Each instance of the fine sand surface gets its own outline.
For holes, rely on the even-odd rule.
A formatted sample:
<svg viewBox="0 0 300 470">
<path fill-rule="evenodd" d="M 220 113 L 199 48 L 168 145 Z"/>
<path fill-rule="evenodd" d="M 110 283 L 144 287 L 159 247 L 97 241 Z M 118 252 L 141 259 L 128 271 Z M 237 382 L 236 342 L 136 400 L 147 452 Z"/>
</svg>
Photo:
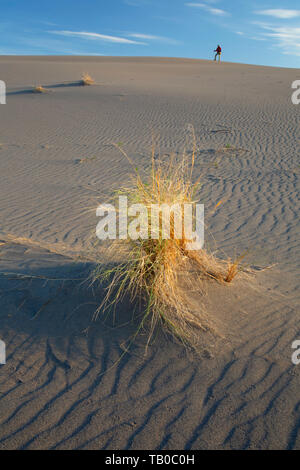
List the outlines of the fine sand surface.
<svg viewBox="0 0 300 470">
<path fill-rule="evenodd" d="M 298 70 L 177 59 L 48 57 L 0 57 L 0 79 L 7 83 L 7 104 L 0 107 L 0 337 L 7 345 L 7 364 L 0 366 L 0 449 L 300 449 L 300 367 L 292 364 L 292 342 L 300 337 L 299 294 L 300 255 L 299 244 L 299 107 L 291 103 L 291 83 L 300 77 Z M 208 283 L 205 296 L 191 292 L 196 309 L 204 307 L 216 324 L 219 335 L 199 333 L 200 354 L 194 356 L 159 330 L 145 357 L 146 331 L 132 345 L 128 354 L 123 354 L 129 337 L 136 331 L 137 321 L 132 319 L 133 306 L 124 301 L 117 313 L 117 328 L 109 322 L 91 320 L 104 294 L 101 287 L 90 288 L 86 282 L 95 258 L 104 263 L 108 261 L 105 249 L 95 247 L 96 208 L 99 202 L 106 202 L 114 190 L 129 184 L 132 168 L 112 143 L 121 143 L 140 170 L 149 168 L 152 134 L 158 135 L 161 156 L 191 148 L 191 124 L 195 130 L 198 147 L 194 177 L 202 176 L 203 201 L 206 208 L 206 243 L 218 247 L 220 256 L 235 256 L 250 250 L 245 260 L 256 272 L 248 278 L 239 277 L 229 287 Z M 83 87 L 77 84 L 83 72 L 89 72 L 96 81 L 95 86 Z M 33 94 L 32 87 L 42 84 L 50 93 Z M 210 216 L 210 211 L 220 201 L 218 209 Z"/>
</svg>

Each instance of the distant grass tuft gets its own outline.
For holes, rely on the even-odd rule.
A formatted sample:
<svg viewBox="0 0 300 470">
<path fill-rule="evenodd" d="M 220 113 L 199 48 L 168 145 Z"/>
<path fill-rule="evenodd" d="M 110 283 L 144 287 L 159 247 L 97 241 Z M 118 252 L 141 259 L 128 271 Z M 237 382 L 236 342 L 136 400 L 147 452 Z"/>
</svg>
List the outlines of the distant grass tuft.
<svg viewBox="0 0 300 470">
<path fill-rule="evenodd" d="M 82 85 L 86 86 L 90 86 L 96 83 L 95 82 L 95 81 L 88 73 L 84 73 L 81 80 Z"/>
<path fill-rule="evenodd" d="M 39 85 L 40 86 L 36 86 L 33 90 L 34 93 L 47 93 L 50 91 L 46 89 L 43 86 Z"/>
</svg>

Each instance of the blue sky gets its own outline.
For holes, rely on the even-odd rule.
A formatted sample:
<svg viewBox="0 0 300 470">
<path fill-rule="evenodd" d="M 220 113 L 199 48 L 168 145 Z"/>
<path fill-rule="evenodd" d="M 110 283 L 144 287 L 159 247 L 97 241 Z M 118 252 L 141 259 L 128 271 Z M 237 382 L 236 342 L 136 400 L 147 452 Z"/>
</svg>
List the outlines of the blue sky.
<svg viewBox="0 0 300 470">
<path fill-rule="evenodd" d="M 0 33 L 0 54 L 57 55 L 159 56 L 211 59 L 214 49 L 219 42 L 222 46 L 224 60 L 228 61 L 277 66 L 300 67 L 300 0 L 209 0 L 195 1 L 173 0 L 52 0 L 45 2 L 41 0 L 0 0 L 1 8 Z"/>
</svg>

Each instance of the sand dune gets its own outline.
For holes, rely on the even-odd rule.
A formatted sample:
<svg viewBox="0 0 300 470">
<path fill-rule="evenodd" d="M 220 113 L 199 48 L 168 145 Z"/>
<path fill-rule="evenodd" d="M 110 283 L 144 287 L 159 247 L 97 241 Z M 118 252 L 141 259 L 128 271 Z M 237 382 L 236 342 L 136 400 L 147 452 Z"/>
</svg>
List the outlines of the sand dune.
<svg viewBox="0 0 300 470">
<path fill-rule="evenodd" d="M 0 337 L 7 343 L 8 363 L 0 368 L 0 449 L 300 449 L 299 402 L 299 367 L 291 364 L 292 342 L 300 337 L 299 298 L 299 108 L 291 103 L 291 83 L 298 78 L 296 70 L 176 59 L 25 57 L 1 57 L 1 79 L 7 83 L 7 106 L 1 106 L 0 165 L 1 182 L 0 189 Z M 91 289 L 83 281 L 91 270 L 94 256 L 105 262 L 105 252 L 93 248 L 97 204 L 106 200 L 113 190 L 129 182 L 131 168 L 112 143 L 121 142 L 140 168 L 148 168 L 152 131 L 159 135 L 161 154 L 179 152 L 190 145 L 190 125 L 194 126 L 199 147 L 194 174 L 202 176 L 204 202 L 208 211 L 222 199 L 222 204 L 207 221 L 207 243 L 216 244 L 222 254 L 234 255 L 249 250 L 247 262 L 257 270 L 249 283 L 240 278 L 230 287 L 208 284 L 205 298 L 194 295 L 195 306 L 203 302 L 224 336 L 202 335 L 200 356 L 189 354 L 161 331 L 144 358 L 145 336 L 141 337 L 119 361 L 126 343 L 136 326 L 131 320 L 133 307 L 127 301 L 119 308 L 119 328 L 90 320 L 103 295 L 101 289 Z M 83 72 L 89 72 L 96 82 L 95 86 L 83 87 L 78 83 Z M 31 89 L 41 84 L 52 93 L 36 95 Z M 259 267 L 272 266 L 272 270 L 260 271 Z"/>
</svg>

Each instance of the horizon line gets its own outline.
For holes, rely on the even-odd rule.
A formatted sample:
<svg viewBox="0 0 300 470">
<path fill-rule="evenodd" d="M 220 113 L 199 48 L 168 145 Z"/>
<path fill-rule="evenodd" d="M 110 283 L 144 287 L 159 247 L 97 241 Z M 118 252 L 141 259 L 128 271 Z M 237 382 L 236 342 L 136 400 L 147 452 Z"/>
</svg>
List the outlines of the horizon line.
<svg viewBox="0 0 300 470">
<path fill-rule="evenodd" d="M 83 58 L 92 60 L 97 58 L 100 59 L 107 59 L 111 58 L 118 59 L 146 59 L 185 60 L 197 61 L 210 62 L 214 61 L 211 59 L 207 59 L 191 57 L 173 56 L 158 56 L 126 55 L 115 55 L 93 54 L 59 54 L 55 53 L 41 54 L 0 54 L 0 58 L 23 58 L 49 58 L 53 57 L 62 58 L 62 57 L 69 58 Z M 274 68 L 281 69 L 290 69 L 299 70 L 298 67 L 294 67 L 281 65 L 282 66 L 259 64 L 254 63 L 236 62 L 222 60 L 221 64 L 229 64 L 262 67 Z"/>
</svg>

